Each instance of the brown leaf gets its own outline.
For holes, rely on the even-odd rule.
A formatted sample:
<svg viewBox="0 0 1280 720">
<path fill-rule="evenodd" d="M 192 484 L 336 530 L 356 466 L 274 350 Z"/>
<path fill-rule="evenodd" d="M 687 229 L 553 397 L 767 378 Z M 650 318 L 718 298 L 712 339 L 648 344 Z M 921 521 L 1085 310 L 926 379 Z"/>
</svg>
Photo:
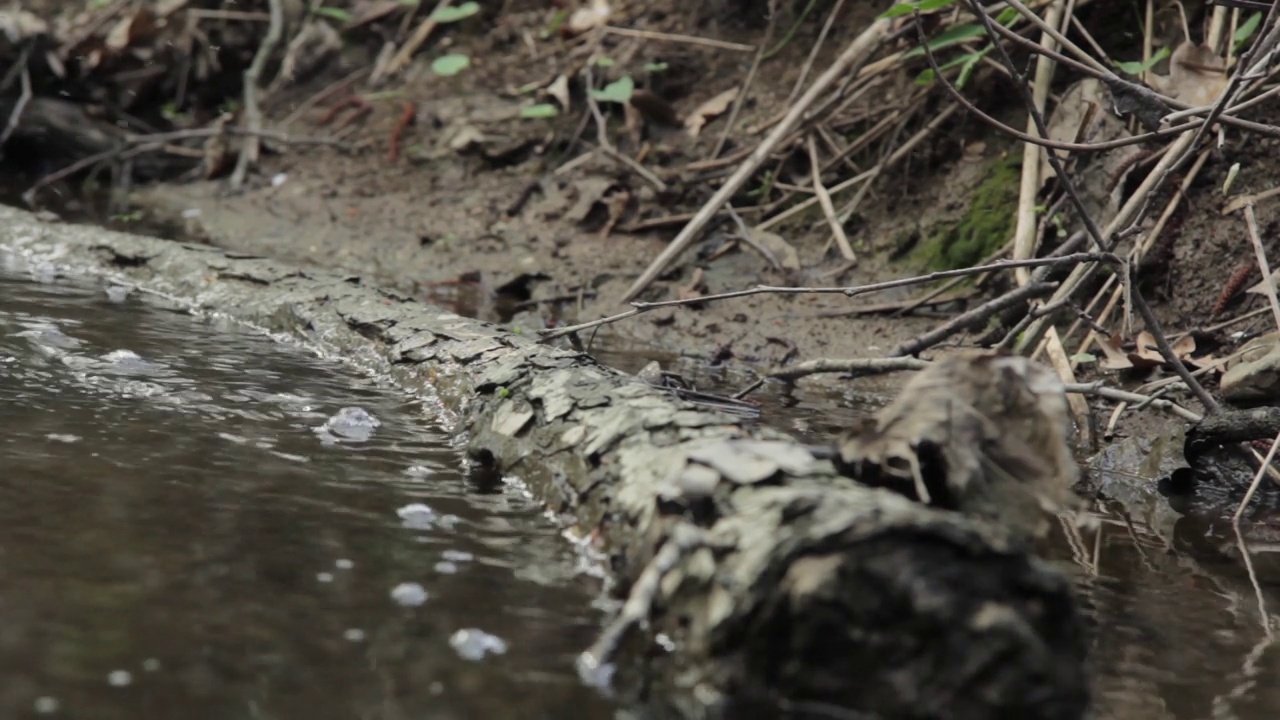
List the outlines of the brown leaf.
<svg viewBox="0 0 1280 720">
<path fill-rule="evenodd" d="M 1170 59 L 1170 72 L 1169 76 L 1149 75 L 1151 84 L 1154 88 L 1171 97 L 1194 106 L 1210 105 L 1216 100 L 1228 83 L 1225 60 L 1207 46 L 1184 41 L 1173 52 Z"/>
<path fill-rule="evenodd" d="M 1148 369 L 1162 365 L 1165 361 L 1158 349 L 1155 339 L 1149 332 L 1143 331 L 1137 337 L 1134 351 L 1128 354 L 1129 359 L 1137 369 Z"/>
<path fill-rule="evenodd" d="M 685 120 L 685 126 L 692 137 L 697 137 L 704 126 L 710 121 L 727 111 L 736 98 L 739 92 L 739 87 L 734 87 L 715 96 L 704 102 L 692 111 Z"/>
<path fill-rule="evenodd" d="M 1129 355 L 1120 349 L 1121 341 L 1120 335 L 1105 336 L 1095 332 L 1095 339 L 1105 357 L 1100 364 L 1101 368 L 1108 370 L 1126 370 L 1135 367 Z"/>
</svg>

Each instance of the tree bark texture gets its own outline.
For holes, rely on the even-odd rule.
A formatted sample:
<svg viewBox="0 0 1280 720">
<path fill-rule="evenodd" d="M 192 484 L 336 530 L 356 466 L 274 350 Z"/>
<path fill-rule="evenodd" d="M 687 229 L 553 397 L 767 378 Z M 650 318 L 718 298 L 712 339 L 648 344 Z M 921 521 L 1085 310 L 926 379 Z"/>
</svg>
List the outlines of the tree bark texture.
<svg viewBox="0 0 1280 720">
<path fill-rule="evenodd" d="M 729 697 L 762 696 L 793 702 L 823 702 L 888 718 L 1080 718 L 1087 707 L 1084 633 L 1067 578 L 1043 564 L 997 527 L 916 503 L 894 492 L 860 486 L 784 434 L 682 402 L 663 390 L 601 365 L 588 357 L 374 288 L 360 279 L 298 269 L 262 258 L 234 257 L 213 249 L 68 225 L 42 223 L 27 213 L 0 207 L 0 269 L 7 252 L 72 275 L 105 276 L 326 346 L 363 365 L 381 369 L 406 388 L 433 393 L 467 438 L 469 453 L 505 474 L 516 474 L 602 548 L 624 610 L 581 663 L 588 678 L 616 664 L 624 674 L 636 653 L 653 656 L 658 636 L 673 650 L 664 660 L 682 687 L 700 686 L 704 710 Z"/>
</svg>

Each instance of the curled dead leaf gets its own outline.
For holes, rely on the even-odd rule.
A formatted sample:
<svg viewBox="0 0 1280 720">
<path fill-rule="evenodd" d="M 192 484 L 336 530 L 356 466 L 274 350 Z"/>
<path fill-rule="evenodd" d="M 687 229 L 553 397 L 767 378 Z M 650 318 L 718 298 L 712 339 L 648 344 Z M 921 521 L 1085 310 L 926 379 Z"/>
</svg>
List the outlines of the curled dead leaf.
<svg viewBox="0 0 1280 720">
<path fill-rule="evenodd" d="M 739 92 L 739 88 L 735 87 L 718 94 L 701 104 L 691 112 L 684 122 L 685 126 L 692 137 L 697 137 L 704 126 L 712 120 L 727 111 L 736 98 Z"/>
<path fill-rule="evenodd" d="M 573 12 L 564 26 L 564 32 L 571 36 L 581 34 L 595 28 L 606 24 L 611 14 L 611 8 L 607 0 L 591 0 L 590 5 L 578 9 Z"/>
<path fill-rule="evenodd" d="M 1184 41 L 1173 52 L 1170 58 L 1169 75 L 1161 76 L 1153 73 L 1149 75 L 1151 85 L 1164 94 L 1194 106 L 1210 105 L 1217 99 L 1228 83 L 1225 60 L 1207 46 Z"/>
</svg>

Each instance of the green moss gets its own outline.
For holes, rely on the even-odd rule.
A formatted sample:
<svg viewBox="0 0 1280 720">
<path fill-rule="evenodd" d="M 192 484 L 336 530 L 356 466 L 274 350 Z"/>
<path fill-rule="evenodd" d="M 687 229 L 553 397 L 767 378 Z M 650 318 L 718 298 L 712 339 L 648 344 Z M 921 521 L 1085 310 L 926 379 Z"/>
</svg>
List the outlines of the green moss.
<svg viewBox="0 0 1280 720">
<path fill-rule="evenodd" d="M 912 256 L 928 270 L 943 270 L 970 267 L 979 263 L 986 257 L 1000 249 L 1011 236 L 1015 225 L 1021 172 L 1021 159 L 1008 157 L 991 162 L 984 179 L 973 192 L 969 208 L 957 222 L 940 225 L 930 232 Z"/>
</svg>

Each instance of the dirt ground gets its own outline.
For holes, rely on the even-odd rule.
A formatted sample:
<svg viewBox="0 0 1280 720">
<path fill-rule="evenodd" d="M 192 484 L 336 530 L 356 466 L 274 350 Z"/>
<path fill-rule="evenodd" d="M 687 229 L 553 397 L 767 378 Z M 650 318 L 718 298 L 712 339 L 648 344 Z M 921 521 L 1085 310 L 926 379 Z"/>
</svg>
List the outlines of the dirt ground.
<svg viewBox="0 0 1280 720">
<path fill-rule="evenodd" d="M 344 146 L 272 143 L 241 191 L 228 191 L 225 178 L 135 187 L 129 203 L 154 218 L 180 221 L 185 236 L 231 249 L 368 275 L 412 295 L 533 330 L 620 313 L 625 290 L 708 197 L 788 105 L 831 8 L 827 2 L 803 16 L 803 3 L 782 3 L 771 21 L 764 2 L 725 0 L 686 7 L 667 0 L 613 2 L 610 26 L 693 36 L 677 41 L 606 33 L 595 43 L 544 32 L 556 9 L 541 2 L 506 2 L 501 12 L 441 30 L 402 75 L 375 88 L 364 82 L 381 46 L 376 35 L 348 33 L 341 52 L 313 78 L 277 89 L 265 102 L 266 126 L 298 136 L 338 137 Z M 1008 212 L 972 211 L 990 169 L 1019 157 L 1016 144 L 960 112 L 950 117 L 902 161 L 879 176 L 846 229 L 859 255 L 852 268 L 832 246 L 830 226 L 815 207 L 776 227 L 775 256 L 795 249 L 799 269 L 778 270 L 747 245 L 727 242 L 737 227 L 727 218 L 717 224 L 640 298 L 654 300 L 770 285 L 862 285 L 921 272 L 921 255 L 910 246 L 973 214 L 997 215 L 986 239 L 1008 236 Z M 1010 286 L 999 278 L 960 301 L 911 311 L 849 314 L 849 309 L 916 298 L 923 290 L 908 287 L 864 297 L 765 295 L 656 311 L 602 328 L 596 341 L 615 347 L 662 349 L 705 360 L 768 367 L 796 359 L 874 357 Z M 1222 183 L 1232 163 L 1241 164 L 1233 192 L 1259 192 L 1276 184 L 1280 141 L 1227 132 L 1143 265 L 1138 279 L 1170 333 L 1199 330 L 1263 305 L 1259 295 L 1235 300 L 1217 317 L 1212 312 L 1231 275 L 1253 260 L 1240 216 L 1222 216 Z M 599 136 L 581 88 L 571 87 L 569 110 L 547 120 L 521 117 L 531 98 L 544 102 L 555 79 L 602 55 L 591 67 L 599 83 L 630 75 L 652 101 L 636 111 L 601 102 L 609 142 L 659 179 L 664 189 L 599 150 Z M 698 44 L 701 40 L 781 48 L 762 62 L 720 154 L 712 153 L 729 118 L 714 114 L 696 139 L 667 116 L 687 117 L 718 93 L 743 85 L 755 53 Z M 829 129 L 838 144 L 858 135 L 914 90 L 919 61 L 894 70 L 846 109 L 847 125 Z M 767 164 L 771 188 L 751 184 L 734 204 L 791 192 L 775 208 L 806 198 L 812 181 L 802 147 Z M 807 75 L 811 81 L 887 3 L 856 3 L 839 12 Z M 1018 125 L 1024 116 L 1003 79 L 979 70 L 967 92 L 989 111 Z M 828 187 L 873 165 L 896 146 L 882 142 L 849 155 L 823 178 Z M 900 142 L 952 104 L 937 92 L 894 136 Z M 1271 321 L 1266 315 L 1196 337 L 1207 351 L 1230 341 L 1227 332 L 1263 329 Z M 467 54 L 473 64 L 453 78 L 433 74 L 430 60 L 445 52 Z M 346 127 L 333 108 L 355 92 L 368 101 L 368 112 Z M 1264 202 L 1257 208 L 1267 248 L 1277 250 L 1275 208 Z M 1172 191 L 1154 197 L 1144 227 L 1152 224 Z M 1116 21 L 1105 9 L 1080 16 L 1094 26 Z M 407 117 L 394 161 L 390 141 Z M 1261 118 L 1273 111 L 1273 100 L 1251 111 Z M 753 227 L 762 217 L 744 208 L 744 220 Z M 950 341 L 972 344 L 982 332 Z M 1072 78 L 1061 71 L 1056 93 Z M 1083 335 L 1067 341 L 1072 354 Z M 910 47 L 901 37 L 889 49 Z M 1107 329 L 1122 329 L 1114 314 Z M 853 192 L 834 198 L 840 207 Z"/>
</svg>

